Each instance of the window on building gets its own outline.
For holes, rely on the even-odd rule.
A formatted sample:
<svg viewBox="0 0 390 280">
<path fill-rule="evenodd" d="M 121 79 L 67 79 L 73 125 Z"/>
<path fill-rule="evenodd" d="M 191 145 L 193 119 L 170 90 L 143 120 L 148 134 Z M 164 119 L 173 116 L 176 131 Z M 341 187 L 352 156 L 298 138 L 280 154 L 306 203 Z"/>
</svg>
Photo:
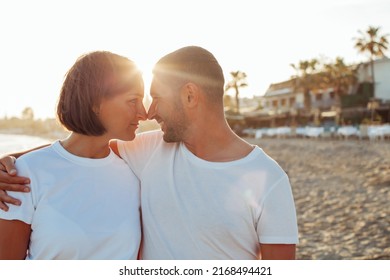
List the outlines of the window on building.
<svg viewBox="0 0 390 280">
<path fill-rule="evenodd" d="M 277 108 L 278 106 L 278 100 L 273 100 L 272 103 L 272 107 Z"/>
<path fill-rule="evenodd" d="M 295 98 L 296 97 L 290 97 L 289 100 L 289 104 L 292 108 L 294 106 L 296 101 Z"/>
<path fill-rule="evenodd" d="M 286 106 L 286 99 L 281 99 L 281 106 L 284 107 Z"/>
</svg>

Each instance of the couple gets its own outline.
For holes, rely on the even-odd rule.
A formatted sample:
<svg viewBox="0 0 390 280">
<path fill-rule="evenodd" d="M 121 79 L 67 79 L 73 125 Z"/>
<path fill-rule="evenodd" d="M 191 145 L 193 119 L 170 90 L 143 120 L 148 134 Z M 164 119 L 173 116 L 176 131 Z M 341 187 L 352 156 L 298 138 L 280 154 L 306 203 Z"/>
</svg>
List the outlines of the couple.
<svg viewBox="0 0 390 280">
<path fill-rule="evenodd" d="M 31 193 L 12 192 L 11 196 L 18 197 L 22 202 L 22 206 L 10 205 L 9 212 L 0 211 L 0 258 L 24 258 L 27 250 L 27 259 L 136 259 L 159 259 L 294 259 L 298 235 L 295 208 L 290 184 L 286 173 L 258 147 L 250 145 L 232 132 L 225 119 L 223 107 L 224 79 L 222 70 L 218 62 L 210 52 L 197 46 L 189 46 L 177 50 L 161 58 L 154 67 L 150 93 L 153 101 L 147 114 L 142 104 L 143 92 L 143 81 L 133 62 L 123 57 L 107 52 L 90 53 L 80 58 L 68 72 L 61 91 L 57 112 L 60 121 L 72 133 L 67 139 L 55 142 L 48 147 L 25 154 L 16 161 L 17 174 L 31 178 Z M 23 179 L 11 174 L 14 167 L 12 157 L 4 157 L 1 161 L 4 171 L 0 171 L 0 189 L 23 191 Z M 161 125 L 161 130 L 135 135 L 138 120 L 154 119 Z M 15 202 L 4 191 L 0 191 L 2 202 Z M 13 255 L 16 249 L 18 256 Z"/>
</svg>

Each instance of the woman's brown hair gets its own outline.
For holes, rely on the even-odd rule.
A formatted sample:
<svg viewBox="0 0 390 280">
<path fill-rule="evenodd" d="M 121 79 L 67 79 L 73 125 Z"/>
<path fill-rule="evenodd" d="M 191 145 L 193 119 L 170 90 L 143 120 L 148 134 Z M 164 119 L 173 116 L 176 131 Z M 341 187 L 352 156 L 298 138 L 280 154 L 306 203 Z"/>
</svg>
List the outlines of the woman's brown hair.
<svg viewBox="0 0 390 280">
<path fill-rule="evenodd" d="M 80 56 L 66 74 L 61 90 L 57 107 L 57 115 L 60 122 L 64 126 L 70 131 L 85 135 L 94 136 L 99 136 L 107 132 L 99 119 L 98 114 L 98 109 L 101 102 L 102 98 L 109 98 L 117 93 L 122 92 L 132 87 L 136 83 L 142 83 L 142 77 L 135 63 L 128 58 L 106 51 L 95 51 Z"/>
</svg>

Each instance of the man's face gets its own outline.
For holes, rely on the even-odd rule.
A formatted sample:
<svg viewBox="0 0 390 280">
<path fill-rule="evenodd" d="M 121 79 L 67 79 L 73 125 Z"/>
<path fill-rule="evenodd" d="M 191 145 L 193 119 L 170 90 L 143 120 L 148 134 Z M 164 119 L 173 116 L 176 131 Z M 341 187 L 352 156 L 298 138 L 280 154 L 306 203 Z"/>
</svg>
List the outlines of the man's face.
<svg viewBox="0 0 390 280">
<path fill-rule="evenodd" d="M 150 94 L 153 100 L 148 112 L 148 119 L 155 119 L 159 123 L 164 134 L 163 137 L 164 141 L 169 142 L 178 142 L 183 141 L 186 130 L 188 126 L 188 121 L 180 99 L 180 88 L 175 89 L 170 87 L 169 85 L 158 79 L 153 78 L 151 85 Z"/>
</svg>

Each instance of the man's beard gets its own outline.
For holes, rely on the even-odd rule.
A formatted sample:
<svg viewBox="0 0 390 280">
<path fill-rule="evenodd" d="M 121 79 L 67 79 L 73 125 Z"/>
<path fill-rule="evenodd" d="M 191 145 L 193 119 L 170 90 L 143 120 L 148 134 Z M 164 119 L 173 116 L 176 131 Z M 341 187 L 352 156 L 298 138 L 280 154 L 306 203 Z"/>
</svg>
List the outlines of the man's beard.
<svg viewBox="0 0 390 280">
<path fill-rule="evenodd" d="M 189 125 L 187 117 L 184 113 L 183 109 L 181 107 L 177 106 L 176 106 L 174 114 L 170 116 L 169 121 L 168 119 L 165 123 L 166 129 L 165 129 L 163 137 L 164 141 L 170 143 L 175 142 L 179 142 L 183 141 L 185 133 Z"/>
</svg>

